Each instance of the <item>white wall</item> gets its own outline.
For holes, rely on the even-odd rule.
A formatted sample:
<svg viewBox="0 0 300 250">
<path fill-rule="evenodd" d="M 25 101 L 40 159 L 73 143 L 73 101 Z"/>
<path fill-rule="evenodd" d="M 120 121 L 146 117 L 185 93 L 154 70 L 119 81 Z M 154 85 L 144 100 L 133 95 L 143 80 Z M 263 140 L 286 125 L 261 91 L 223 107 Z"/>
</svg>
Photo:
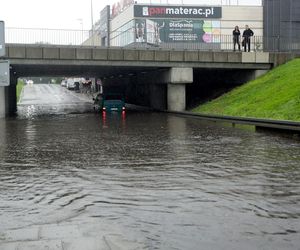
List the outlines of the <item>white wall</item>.
<svg viewBox="0 0 300 250">
<path fill-rule="evenodd" d="M 134 5 L 130 6 L 121 13 L 111 20 L 110 25 L 110 30 L 111 32 L 117 29 L 125 24 L 134 18 L 134 10 L 133 6 Z"/>
<path fill-rule="evenodd" d="M 240 27 L 240 28 L 241 33 L 244 29 L 245 25 L 249 25 L 249 26 L 254 32 L 256 36 L 262 36 L 263 34 L 263 7 L 261 6 L 223 6 L 222 9 L 221 30 L 221 34 L 224 35 L 231 35 L 233 30 L 236 25 Z"/>
</svg>

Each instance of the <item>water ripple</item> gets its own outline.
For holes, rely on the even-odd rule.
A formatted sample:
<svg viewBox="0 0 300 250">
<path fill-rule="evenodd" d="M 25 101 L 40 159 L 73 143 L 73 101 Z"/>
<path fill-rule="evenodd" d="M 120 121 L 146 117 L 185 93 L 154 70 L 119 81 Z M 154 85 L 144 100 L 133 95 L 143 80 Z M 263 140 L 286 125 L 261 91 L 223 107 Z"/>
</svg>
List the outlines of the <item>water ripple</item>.
<svg viewBox="0 0 300 250">
<path fill-rule="evenodd" d="M 268 246 L 264 249 L 277 249 L 278 244 L 284 249 L 295 249 L 299 246 L 300 218 L 300 142 L 287 138 L 224 127 L 215 123 L 204 122 L 197 120 L 152 113 L 128 113 L 125 121 L 116 115 L 108 115 L 105 121 L 95 114 L 81 115 L 36 117 L 32 120 L 0 120 L 0 138 L 0 233 L 15 228 L 23 228 L 27 226 L 69 222 L 79 225 L 98 220 L 103 224 L 114 225 L 125 229 L 123 234 L 143 241 L 149 249 L 198 249 L 201 244 L 207 249 L 250 249 Z"/>
</svg>

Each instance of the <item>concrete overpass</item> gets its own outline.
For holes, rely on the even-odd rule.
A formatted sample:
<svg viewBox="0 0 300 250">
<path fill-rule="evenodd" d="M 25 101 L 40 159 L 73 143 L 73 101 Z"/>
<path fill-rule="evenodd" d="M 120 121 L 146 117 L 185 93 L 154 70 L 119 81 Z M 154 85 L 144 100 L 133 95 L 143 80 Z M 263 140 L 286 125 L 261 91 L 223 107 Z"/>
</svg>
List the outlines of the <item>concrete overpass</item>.
<svg viewBox="0 0 300 250">
<path fill-rule="evenodd" d="M 194 84 L 197 78 L 197 83 L 206 81 L 206 75 L 214 76 L 217 71 L 221 79 L 225 75 L 233 75 L 232 80 L 240 84 L 256 77 L 273 67 L 290 59 L 293 55 L 261 52 L 243 53 L 236 52 L 176 50 L 131 48 L 124 48 L 116 47 L 112 48 L 100 47 L 66 46 L 36 45 L 7 44 L 5 59 L 10 60 L 11 70 L 11 81 L 9 87 L 0 87 L 0 99 L 1 105 L 0 116 L 12 114 L 16 111 L 16 100 L 15 91 L 18 77 L 35 76 L 72 76 L 76 75 L 100 77 L 105 85 L 118 85 L 123 84 L 128 86 L 128 95 L 130 100 L 147 99 L 146 104 L 155 108 L 181 111 L 186 109 L 186 85 Z M 143 88 L 148 90 L 143 92 Z"/>
</svg>

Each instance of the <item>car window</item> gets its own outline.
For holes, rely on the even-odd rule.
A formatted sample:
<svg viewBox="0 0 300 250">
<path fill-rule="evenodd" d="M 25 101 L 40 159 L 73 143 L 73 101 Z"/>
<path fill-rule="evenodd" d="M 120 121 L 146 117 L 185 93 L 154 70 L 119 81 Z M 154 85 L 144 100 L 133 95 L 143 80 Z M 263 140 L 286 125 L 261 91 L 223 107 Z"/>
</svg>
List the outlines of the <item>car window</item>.
<svg viewBox="0 0 300 250">
<path fill-rule="evenodd" d="M 106 100 L 123 100 L 123 96 L 119 95 L 105 95 L 104 98 Z"/>
</svg>

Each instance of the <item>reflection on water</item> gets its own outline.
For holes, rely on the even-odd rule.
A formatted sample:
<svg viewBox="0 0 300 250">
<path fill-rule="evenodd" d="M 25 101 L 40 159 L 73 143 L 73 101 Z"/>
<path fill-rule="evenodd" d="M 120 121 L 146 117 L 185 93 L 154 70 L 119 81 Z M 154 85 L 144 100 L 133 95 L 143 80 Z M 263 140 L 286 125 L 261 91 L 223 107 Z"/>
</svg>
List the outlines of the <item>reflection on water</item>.
<svg viewBox="0 0 300 250">
<path fill-rule="evenodd" d="M 156 113 L 129 113 L 123 115 L 108 114 L 66 115 L 51 117 L 42 117 L 32 120 L 22 119 L 0 120 L 0 232 L 5 230 L 49 223 L 71 221 L 75 224 L 81 224 L 89 221 L 117 226 L 126 237 L 138 239 L 149 249 L 201 249 L 238 249 L 298 249 L 300 244 L 300 141 L 225 127 L 214 123 Z"/>
<path fill-rule="evenodd" d="M 75 113 L 87 113 L 92 111 L 92 104 L 87 102 L 77 102 L 79 103 L 61 104 L 62 103 L 56 104 L 52 104 L 48 105 L 42 104 L 18 105 L 18 116 L 19 118 L 34 119 L 39 116 L 59 115 L 63 115 Z"/>
</svg>

